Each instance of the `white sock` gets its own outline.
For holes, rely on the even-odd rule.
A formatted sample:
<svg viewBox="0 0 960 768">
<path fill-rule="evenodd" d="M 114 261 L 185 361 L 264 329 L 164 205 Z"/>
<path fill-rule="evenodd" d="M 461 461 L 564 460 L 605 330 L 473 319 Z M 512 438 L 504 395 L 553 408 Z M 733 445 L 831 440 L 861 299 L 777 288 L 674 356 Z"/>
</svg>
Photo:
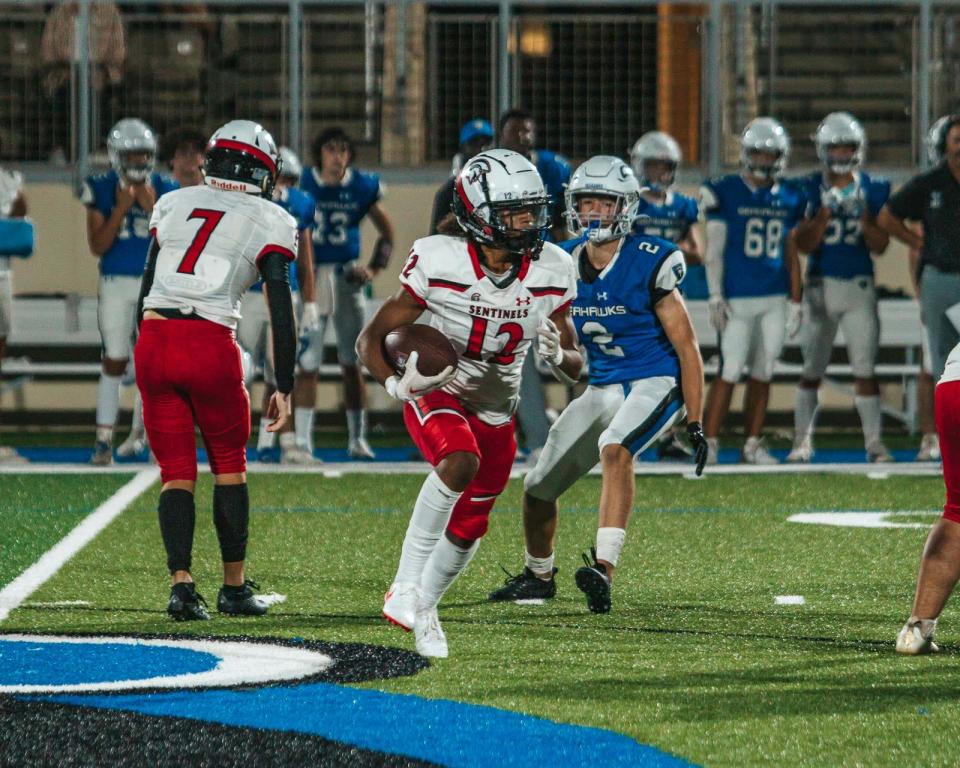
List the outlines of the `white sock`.
<svg viewBox="0 0 960 768">
<path fill-rule="evenodd" d="M 131 433 L 136 435 L 141 436 L 145 433 L 145 427 L 143 419 L 143 406 L 142 399 L 137 389 L 134 396 L 134 403 L 132 415 Z"/>
<path fill-rule="evenodd" d="M 597 560 L 602 560 L 609 563 L 615 567 L 617 563 L 624 544 L 626 532 L 623 528 L 601 527 L 597 529 L 596 544 L 596 554 Z"/>
<path fill-rule="evenodd" d="M 366 410 L 347 410 L 346 413 L 349 440 L 352 442 L 358 439 L 366 439 Z"/>
<path fill-rule="evenodd" d="M 745 442 L 744 450 L 746 451 L 755 450 L 760 443 L 761 438 L 758 436 L 748 436 Z"/>
<path fill-rule="evenodd" d="M 96 430 L 96 436 L 95 438 L 97 442 L 105 442 L 112 445 L 114 428 L 109 426 L 98 426 Z"/>
<path fill-rule="evenodd" d="M 315 413 L 314 408 L 302 407 L 296 407 L 294 410 L 296 438 L 297 446 L 312 453 L 313 451 L 313 436 Z"/>
<path fill-rule="evenodd" d="M 297 440 L 295 432 L 284 432 L 279 435 L 279 440 L 280 446 L 283 451 L 287 451 L 296 447 L 297 443 Z"/>
<path fill-rule="evenodd" d="M 855 396 L 854 401 L 860 417 L 864 436 L 864 445 L 868 448 L 880 441 L 882 418 L 880 400 L 879 396 Z"/>
<path fill-rule="evenodd" d="M 421 594 L 417 607 L 417 611 L 434 609 L 445 593 L 471 561 L 479 546 L 481 540 L 476 540 L 466 549 L 456 545 L 444 536 L 437 543 L 424 567 L 420 581 Z"/>
<path fill-rule="evenodd" d="M 261 417 L 259 425 L 257 447 L 257 451 L 273 448 L 276 443 L 276 433 L 267 431 L 267 427 L 273 422 L 269 419 Z"/>
<path fill-rule="evenodd" d="M 110 427 L 111 435 L 119 413 L 121 377 L 108 375 L 101 371 L 98 388 L 96 415 L 96 423 L 98 427 Z"/>
<path fill-rule="evenodd" d="M 812 439 L 819 402 L 819 390 L 798 387 L 796 391 L 795 404 L 795 426 L 794 445 L 799 445 L 804 442 Z"/>
<path fill-rule="evenodd" d="M 539 577 L 547 576 L 548 578 L 552 578 L 554 565 L 554 554 L 552 553 L 548 556 L 544 558 L 538 558 L 531 555 L 529 551 L 525 551 L 525 566 L 536 575 Z"/>
<path fill-rule="evenodd" d="M 394 582 L 418 583 L 426 563 L 446 527 L 453 509 L 462 494 L 451 491 L 440 479 L 435 472 L 431 472 L 424 482 L 416 501 L 402 547 L 401 556 Z"/>
</svg>

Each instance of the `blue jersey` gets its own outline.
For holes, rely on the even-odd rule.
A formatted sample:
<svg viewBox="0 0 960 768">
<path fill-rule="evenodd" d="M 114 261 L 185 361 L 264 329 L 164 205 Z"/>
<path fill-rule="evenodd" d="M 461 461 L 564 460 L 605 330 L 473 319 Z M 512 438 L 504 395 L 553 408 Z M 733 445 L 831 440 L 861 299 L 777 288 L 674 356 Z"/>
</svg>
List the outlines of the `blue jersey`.
<svg viewBox="0 0 960 768">
<path fill-rule="evenodd" d="M 633 231 L 637 234 L 662 238 L 675 243 L 684 239 L 697 220 L 699 214 L 697 201 L 693 198 L 679 193 L 668 191 L 666 198 L 662 204 L 653 203 L 641 197 L 636 218 L 633 225 Z"/>
<path fill-rule="evenodd" d="M 583 239 L 567 241 L 560 246 L 573 255 L 578 270 L 577 296 L 571 307 L 571 315 L 580 340 L 587 351 L 590 383 L 601 386 L 657 376 L 679 376 L 678 357 L 655 312 L 656 303 L 680 284 L 685 274 L 684 257 L 673 243 L 654 237 L 629 235 L 623 241 L 617 254 L 599 274 L 588 262 Z"/>
<path fill-rule="evenodd" d="M 860 218 L 865 210 L 873 217 L 877 216 L 890 195 L 890 183 L 887 179 L 871 178 L 866 172 L 857 172 L 855 183 L 859 186 L 860 202 L 846 210 L 831 215 L 819 247 L 810 254 L 808 261 L 808 275 L 812 277 L 821 276 L 844 279 L 851 279 L 863 276 L 874 276 L 874 264 L 863 236 Z M 812 218 L 821 208 L 821 193 L 827 188 L 822 172 L 816 172 L 800 181 L 804 189 L 807 201 L 807 216 Z"/>
<path fill-rule="evenodd" d="M 724 278 L 724 297 L 729 298 L 752 297 L 787 294 L 789 290 L 789 276 L 785 253 L 789 233 L 804 216 L 806 204 L 802 190 L 795 185 L 779 181 L 769 187 L 755 188 L 749 185 L 740 174 L 731 174 L 705 183 L 701 189 L 701 202 L 708 221 L 718 220 L 726 223 L 726 237 L 723 254 Z"/>
<path fill-rule="evenodd" d="M 534 164 L 543 182 L 545 190 L 551 199 L 551 226 L 554 227 L 563 224 L 565 207 L 565 188 L 571 178 L 571 168 L 568 161 L 561 155 L 547 150 L 540 149 L 533 152 L 530 159 Z"/>
<path fill-rule="evenodd" d="M 308 235 L 314 224 L 314 214 L 315 210 L 313 198 L 307 193 L 295 188 L 287 187 L 280 192 L 280 199 L 273 199 L 276 204 L 288 212 L 295 219 L 298 232 L 301 237 Z M 289 278 L 291 293 L 299 290 L 297 274 L 297 262 L 295 258 L 289 264 Z M 262 292 L 262 280 L 258 280 L 249 290 Z"/>
<path fill-rule="evenodd" d="M 149 223 L 150 215 L 135 202 L 128 212 L 112 244 L 100 259 L 99 269 L 102 275 L 142 276 L 150 241 Z M 119 177 L 115 170 L 111 170 L 105 173 L 88 177 L 83 184 L 80 200 L 88 207 L 96 210 L 105 218 L 109 218 L 114 208 Z M 149 179 L 158 199 L 165 193 L 180 188 L 172 178 L 154 172 Z"/>
<path fill-rule="evenodd" d="M 360 244 L 360 223 L 371 207 L 381 199 L 382 194 L 379 176 L 349 168 L 340 184 L 328 186 L 321 181 L 319 170 L 306 168 L 301 179 L 301 188 L 312 196 L 316 203 L 313 234 L 314 256 L 316 264 L 342 264 L 359 258 Z"/>
</svg>

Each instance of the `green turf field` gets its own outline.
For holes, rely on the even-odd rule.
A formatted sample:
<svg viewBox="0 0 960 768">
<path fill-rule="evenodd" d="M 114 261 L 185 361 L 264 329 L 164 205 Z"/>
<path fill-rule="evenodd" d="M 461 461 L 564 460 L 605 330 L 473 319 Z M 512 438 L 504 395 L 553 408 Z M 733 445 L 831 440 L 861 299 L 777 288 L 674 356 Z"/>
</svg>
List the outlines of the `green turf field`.
<svg viewBox="0 0 960 768">
<path fill-rule="evenodd" d="M 571 576 L 593 538 L 599 481 L 581 480 L 564 500 L 558 540 L 559 595 L 543 607 L 485 603 L 486 593 L 504 580 L 498 563 L 516 572 L 522 566 L 518 480 L 501 498 L 488 535 L 469 569 L 440 607 L 452 657 L 413 677 L 368 684 L 386 690 L 488 704 L 570 722 L 609 728 L 705 765 L 953 765 L 960 706 L 960 670 L 955 613 L 949 606 L 937 636 L 944 650 L 938 657 L 899 658 L 892 643 L 907 614 L 925 530 L 837 528 L 785 522 L 793 512 L 829 510 L 930 510 L 930 517 L 902 517 L 900 521 L 929 522 L 942 502 L 943 486 L 939 478 L 770 475 L 638 480 L 637 508 L 615 585 L 613 614 L 589 615 Z M 407 515 L 422 478 L 414 476 L 368 476 L 252 475 L 250 577 L 289 598 L 264 619 L 221 619 L 185 627 L 165 620 L 166 580 L 153 491 L 143 496 L 30 599 L 36 602 L 86 600 L 92 605 L 68 610 L 25 606 L 0 625 L 2 631 L 260 634 L 413 647 L 412 637 L 380 620 L 381 597 L 393 574 Z M 38 480 L 0 476 L 0 513 L 20 531 L 11 541 L 6 523 L 0 543 L 0 582 L 46 548 L 61 533 L 124 481 L 110 476 L 67 476 Z M 214 599 L 219 584 L 216 540 L 210 518 L 211 486 L 200 485 L 194 570 L 201 592 Z M 777 595 L 804 595 L 803 606 L 775 606 Z"/>
</svg>

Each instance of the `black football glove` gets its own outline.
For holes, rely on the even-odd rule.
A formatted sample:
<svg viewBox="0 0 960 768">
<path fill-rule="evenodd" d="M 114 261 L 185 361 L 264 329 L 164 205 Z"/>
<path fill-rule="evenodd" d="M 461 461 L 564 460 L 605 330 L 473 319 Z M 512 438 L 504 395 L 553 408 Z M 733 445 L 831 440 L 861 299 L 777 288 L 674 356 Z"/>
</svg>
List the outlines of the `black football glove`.
<svg viewBox="0 0 960 768">
<path fill-rule="evenodd" d="M 690 422 L 687 426 L 687 433 L 689 441 L 695 452 L 696 475 L 701 476 L 708 457 L 708 448 L 707 441 L 700 422 Z"/>
</svg>

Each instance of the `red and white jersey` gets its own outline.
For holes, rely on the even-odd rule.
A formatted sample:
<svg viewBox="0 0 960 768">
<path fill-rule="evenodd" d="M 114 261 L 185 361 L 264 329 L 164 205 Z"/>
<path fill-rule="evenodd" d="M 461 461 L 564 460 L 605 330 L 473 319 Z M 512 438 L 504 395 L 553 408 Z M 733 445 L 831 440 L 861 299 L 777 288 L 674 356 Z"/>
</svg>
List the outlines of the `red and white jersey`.
<svg viewBox="0 0 960 768">
<path fill-rule="evenodd" d="M 496 425 L 508 422 L 516 409 L 523 361 L 536 337 L 541 320 L 569 304 L 576 297 L 576 275 L 571 257 L 555 245 L 546 242 L 538 260 L 525 260 L 513 278 L 498 286 L 482 267 L 476 247 L 465 239 L 439 235 L 420 239 L 415 242 L 400 276 L 401 285 L 430 313 L 430 323 L 451 341 L 460 358 L 456 377 L 444 387 L 487 424 Z"/>
<path fill-rule="evenodd" d="M 269 253 L 279 253 L 289 260 L 294 260 L 297 250 L 297 224 L 288 213 L 271 201 L 251 195 L 214 189 L 209 186 L 201 185 L 181 189 L 161 196 L 153 210 L 149 228 L 160 247 L 152 286 L 143 308 L 172 308 L 195 313 L 203 318 L 235 329 L 240 316 L 240 302 L 245 291 L 259 279 L 258 261 Z"/>
</svg>

